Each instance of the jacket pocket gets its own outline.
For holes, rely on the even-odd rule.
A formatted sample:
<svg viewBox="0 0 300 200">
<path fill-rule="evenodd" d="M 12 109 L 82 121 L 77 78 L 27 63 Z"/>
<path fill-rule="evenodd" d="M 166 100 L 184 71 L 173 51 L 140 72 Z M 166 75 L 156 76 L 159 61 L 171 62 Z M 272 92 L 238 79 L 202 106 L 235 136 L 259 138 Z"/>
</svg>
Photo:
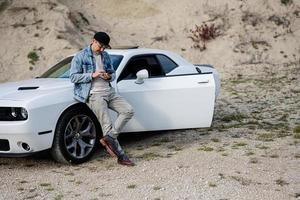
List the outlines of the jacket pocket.
<svg viewBox="0 0 300 200">
<path fill-rule="evenodd" d="M 93 71 L 93 66 L 90 64 L 83 64 L 83 72 L 86 73 L 92 73 Z"/>
</svg>

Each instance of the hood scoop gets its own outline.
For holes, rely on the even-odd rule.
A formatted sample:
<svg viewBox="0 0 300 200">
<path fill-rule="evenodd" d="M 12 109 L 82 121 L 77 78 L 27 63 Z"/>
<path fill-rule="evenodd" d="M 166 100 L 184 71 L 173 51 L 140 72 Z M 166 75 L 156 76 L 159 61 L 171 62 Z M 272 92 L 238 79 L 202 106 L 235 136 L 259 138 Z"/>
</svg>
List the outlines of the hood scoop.
<svg viewBox="0 0 300 200">
<path fill-rule="evenodd" d="M 18 90 L 34 90 L 40 88 L 38 86 L 35 86 L 31 87 L 19 87 Z"/>
</svg>

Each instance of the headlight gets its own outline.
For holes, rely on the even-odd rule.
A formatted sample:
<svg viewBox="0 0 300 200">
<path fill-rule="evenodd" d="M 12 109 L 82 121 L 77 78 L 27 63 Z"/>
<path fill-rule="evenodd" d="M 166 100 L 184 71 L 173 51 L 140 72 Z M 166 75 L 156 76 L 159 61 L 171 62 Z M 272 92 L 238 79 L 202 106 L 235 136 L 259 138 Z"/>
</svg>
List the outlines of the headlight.
<svg viewBox="0 0 300 200">
<path fill-rule="evenodd" d="M 26 109 L 21 107 L 13 107 L 12 106 L 11 111 L 12 120 L 26 120 L 28 118 L 28 114 Z"/>
<path fill-rule="evenodd" d="M 26 109 L 25 108 L 21 108 L 21 111 L 20 112 L 23 119 L 27 119 L 28 117 L 28 113 Z"/>
<path fill-rule="evenodd" d="M 28 113 L 26 109 L 21 107 L 0 107 L 0 121 L 17 121 L 26 120 L 28 117 Z"/>
</svg>

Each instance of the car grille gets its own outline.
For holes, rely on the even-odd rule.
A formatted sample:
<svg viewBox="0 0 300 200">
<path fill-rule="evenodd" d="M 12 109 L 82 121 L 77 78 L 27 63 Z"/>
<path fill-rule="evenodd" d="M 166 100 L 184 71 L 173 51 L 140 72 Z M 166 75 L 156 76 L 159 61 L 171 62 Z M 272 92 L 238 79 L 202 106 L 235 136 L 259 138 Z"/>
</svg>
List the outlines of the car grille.
<svg viewBox="0 0 300 200">
<path fill-rule="evenodd" d="M 10 121 L 12 117 L 11 116 L 11 108 L 9 107 L 0 107 L 0 121 Z"/>
<path fill-rule="evenodd" d="M 9 151 L 10 150 L 9 141 L 8 140 L 0 139 L 0 151 Z"/>
</svg>

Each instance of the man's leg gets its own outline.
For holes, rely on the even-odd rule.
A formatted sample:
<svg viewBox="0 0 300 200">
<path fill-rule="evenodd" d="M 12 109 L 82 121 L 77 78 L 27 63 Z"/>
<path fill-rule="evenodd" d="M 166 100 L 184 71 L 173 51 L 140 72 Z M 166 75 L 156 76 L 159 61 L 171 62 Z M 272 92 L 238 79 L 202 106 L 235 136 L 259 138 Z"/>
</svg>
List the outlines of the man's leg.
<svg viewBox="0 0 300 200">
<path fill-rule="evenodd" d="M 109 103 L 108 104 L 109 108 L 110 108 L 118 113 L 118 116 L 113 126 L 112 127 L 111 134 L 114 139 L 116 143 L 121 149 L 121 147 L 117 139 L 118 136 L 120 132 L 127 122 L 131 119 L 134 114 L 134 112 L 132 106 L 122 97 L 112 92 L 110 95 Z M 122 153 L 118 158 L 118 163 L 124 165 L 130 166 L 134 166 L 135 164 L 128 157 L 122 149 Z"/>
<path fill-rule="evenodd" d="M 103 135 L 104 136 L 110 133 L 112 128 L 112 123 L 109 114 L 108 103 L 107 98 L 102 96 L 102 95 L 95 93 L 93 95 L 92 93 L 87 104 L 92 111 L 93 111 L 97 118 L 100 123 L 102 129 Z"/>
<path fill-rule="evenodd" d="M 100 140 L 100 142 L 106 149 L 110 155 L 114 157 L 118 157 L 118 163 L 124 165 L 133 166 L 134 164 L 125 154 L 124 150 L 121 147 L 117 139 L 118 133 L 120 132 L 116 132 L 113 127 L 111 121 L 108 108 L 108 102 L 107 98 L 99 94 L 92 94 L 89 100 L 88 105 L 93 112 L 94 112 L 98 119 L 101 125 L 103 132 L 104 137 Z M 120 131 L 120 126 L 122 126 L 122 124 L 118 126 Z M 127 117 L 124 118 L 128 118 L 128 115 Z"/>
<path fill-rule="evenodd" d="M 131 118 L 133 117 L 134 113 L 132 106 L 122 97 L 114 93 L 110 96 L 110 100 L 107 106 L 118 113 L 118 116 L 115 122 L 112 127 L 111 134 L 111 135 L 113 138 L 117 138 L 119 134 L 122 129 Z"/>
</svg>

